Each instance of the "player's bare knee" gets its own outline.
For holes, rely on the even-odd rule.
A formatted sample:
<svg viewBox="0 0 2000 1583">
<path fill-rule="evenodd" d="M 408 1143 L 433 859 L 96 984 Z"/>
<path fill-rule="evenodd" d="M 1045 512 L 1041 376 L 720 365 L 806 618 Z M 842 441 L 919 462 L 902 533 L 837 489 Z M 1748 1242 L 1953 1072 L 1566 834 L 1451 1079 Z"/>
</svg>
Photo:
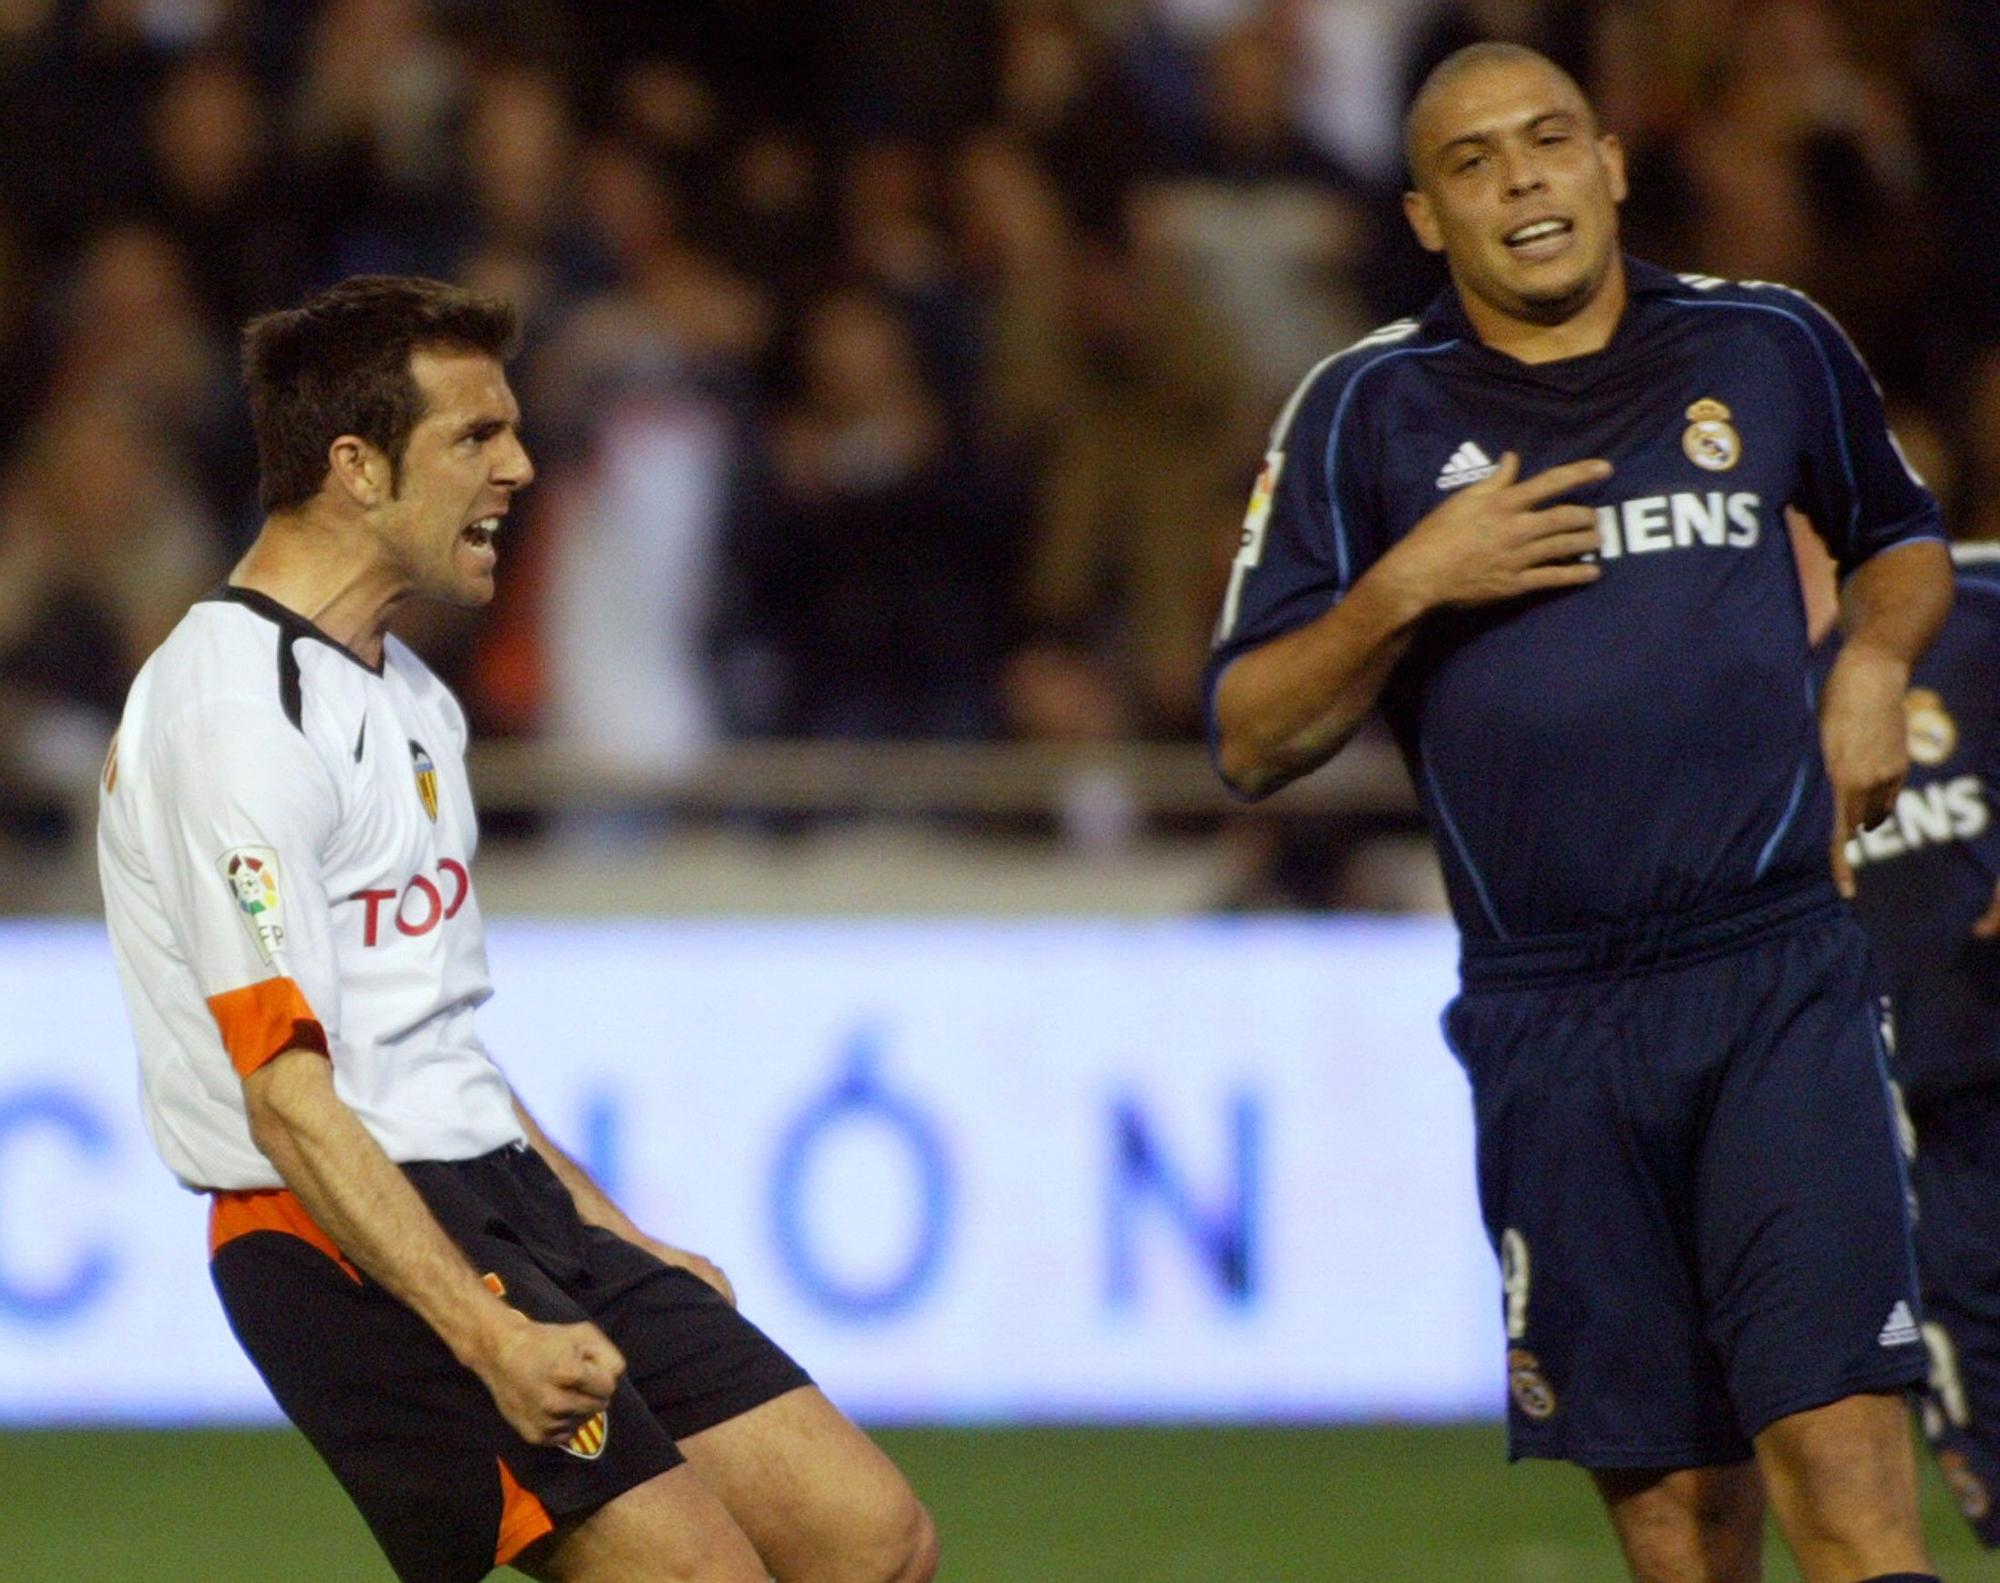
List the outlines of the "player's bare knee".
<svg viewBox="0 0 2000 1583">
<path fill-rule="evenodd" d="M 895 1496 L 878 1507 L 866 1545 L 867 1561 L 842 1583 L 929 1583 L 938 1565 L 938 1539 L 934 1520 L 906 1485 Z"/>
<path fill-rule="evenodd" d="M 1639 1470 L 1604 1470 L 1593 1475 L 1623 1547 L 1634 1583 L 1756 1583 L 1761 1575 L 1763 1487 L 1753 1464 L 1662 1472 Z"/>
<path fill-rule="evenodd" d="M 915 1528 L 903 1571 L 895 1583 L 929 1583 L 937 1572 L 940 1556 L 940 1543 L 936 1525 L 927 1509 L 920 1503 L 913 1501 Z"/>
<path fill-rule="evenodd" d="M 938 1537 L 932 1517 L 910 1489 L 898 1480 L 895 1489 L 882 1491 L 876 1499 L 856 1503 L 838 1559 L 822 1569 L 816 1567 L 810 1580 L 781 1579 L 779 1583 L 929 1583 L 938 1566 Z"/>
</svg>

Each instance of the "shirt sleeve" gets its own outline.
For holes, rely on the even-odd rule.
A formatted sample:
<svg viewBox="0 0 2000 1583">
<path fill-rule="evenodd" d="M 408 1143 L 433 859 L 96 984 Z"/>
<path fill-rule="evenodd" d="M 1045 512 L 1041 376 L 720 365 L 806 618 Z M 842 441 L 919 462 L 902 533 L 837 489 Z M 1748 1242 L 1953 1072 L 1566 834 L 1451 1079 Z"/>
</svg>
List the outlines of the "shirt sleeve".
<svg viewBox="0 0 2000 1583">
<path fill-rule="evenodd" d="M 1929 489 L 1911 467 L 1889 427 L 1880 390 L 1851 342 L 1835 321 L 1816 304 L 1797 293 L 1774 287 L 1775 307 L 1802 326 L 1809 349 L 1800 373 L 1805 419 L 1800 497 L 1792 502 L 1811 519 L 1845 574 L 1884 549 L 1917 539 L 1945 539 L 1938 507 Z"/>
<path fill-rule="evenodd" d="M 1352 409 L 1351 388 L 1362 370 L 1342 359 L 1309 375 L 1278 420 L 1248 507 L 1215 633 L 1207 680 L 1208 698 L 1228 663 L 1241 654 L 1311 621 L 1335 604 L 1378 557 L 1382 549 L 1365 441 Z"/>
<path fill-rule="evenodd" d="M 167 914 L 235 1071 L 245 1077 L 288 1048 L 306 1048 L 330 1055 L 328 1032 L 338 1019 L 338 979 L 320 858 L 336 823 L 339 796 L 326 767 L 302 734 L 265 702 L 223 698 L 194 704 L 167 726 L 160 740 L 156 778 L 159 806 L 154 876 Z"/>
</svg>

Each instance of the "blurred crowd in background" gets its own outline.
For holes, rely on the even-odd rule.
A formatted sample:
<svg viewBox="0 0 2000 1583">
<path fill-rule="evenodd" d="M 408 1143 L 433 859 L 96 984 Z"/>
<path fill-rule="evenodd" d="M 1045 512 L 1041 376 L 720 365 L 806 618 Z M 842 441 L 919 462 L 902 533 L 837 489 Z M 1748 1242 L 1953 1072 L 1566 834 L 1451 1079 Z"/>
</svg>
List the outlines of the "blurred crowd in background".
<svg viewBox="0 0 2000 1583">
<path fill-rule="evenodd" d="M 462 693 L 478 732 L 578 742 L 618 762 L 675 775 L 729 738 L 1193 740 L 1208 630 L 1269 422 L 1307 368 L 1378 323 L 1420 309 L 1443 281 L 1401 221 L 1400 109 L 1430 64 L 1477 37 L 1544 48 L 1581 79 L 1631 154 L 1630 250 L 1674 268 L 1798 285 L 1842 319 L 1886 388 L 1898 434 L 1962 534 L 2000 534 L 2000 9 L 1983 0 L 417 0 L 0 0 L 0 774 L 99 755 L 135 666 L 256 532 L 254 456 L 233 357 L 240 323 L 354 271 L 422 271 L 508 296 L 522 309 L 527 341 L 514 376 L 541 476 L 505 527 L 499 601 L 481 620 L 413 610 L 410 634 Z"/>
</svg>

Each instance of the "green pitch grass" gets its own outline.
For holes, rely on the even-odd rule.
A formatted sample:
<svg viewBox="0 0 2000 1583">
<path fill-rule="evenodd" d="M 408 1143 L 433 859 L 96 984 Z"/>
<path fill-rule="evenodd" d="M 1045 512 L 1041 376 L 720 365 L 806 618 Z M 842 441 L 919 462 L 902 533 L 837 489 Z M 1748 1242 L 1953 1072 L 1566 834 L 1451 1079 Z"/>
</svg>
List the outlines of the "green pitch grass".
<svg viewBox="0 0 2000 1583">
<path fill-rule="evenodd" d="M 945 1540 L 943 1583 L 1408 1583 L 1621 1583 L 1611 1539 L 1582 1475 L 1561 1467 L 1503 1465 L 1497 1428 L 900 1430 L 879 1436 L 935 1511 Z M 298 1437 L 280 1432 L 61 1432 L 0 1433 L 0 1577 L 93 1583 L 394 1583 L 353 1511 Z M 1927 1466 L 1926 1519 L 1947 1583 L 2000 1583 L 2000 1561 L 1980 1554 Z M 1772 1544 L 1768 1583 L 1793 1583 L 1797 1575 Z"/>
</svg>

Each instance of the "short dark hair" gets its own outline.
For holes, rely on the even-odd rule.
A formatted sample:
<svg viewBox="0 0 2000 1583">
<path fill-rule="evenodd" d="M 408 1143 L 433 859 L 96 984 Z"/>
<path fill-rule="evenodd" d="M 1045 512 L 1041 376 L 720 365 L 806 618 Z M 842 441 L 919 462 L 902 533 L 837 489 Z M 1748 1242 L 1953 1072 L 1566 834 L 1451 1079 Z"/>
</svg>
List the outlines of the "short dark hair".
<svg viewBox="0 0 2000 1583">
<path fill-rule="evenodd" d="M 1411 186 L 1420 185 L 1416 167 L 1415 128 L 1420 108 L 1433 93 L 1467 70 L 1495 64 L 1534 64 L 1543 67 L 1574 89 L 1594 118 L 1595 111 L 1587 95 L 1568 71 L 1544 54 L 1527 46 L 1505 41 L 1479 41 L 1456 50 L 1432 67 L 1412 96 L 1403 119 L 1403 147 L 1406 170 Z"/>
<path fill-rule="evenodd" d="M 390 458 L 392 491 L 399 486 L 401 459 L 425 405 L 409 364 L 413 351 L 432 348 L 459 349 L 505 359 L 519 346 L 518 318 L 510 303 L 423 276 L 351 276 L 297 308 L 268 313 L 250 321 L 242 336 L 242 364 L 258 451 L 260 507 L 267 513 L 297 509 L 316 495 L 328 473 L 328 448 L 343 433 L 363 438 Z"/>
</svg>

